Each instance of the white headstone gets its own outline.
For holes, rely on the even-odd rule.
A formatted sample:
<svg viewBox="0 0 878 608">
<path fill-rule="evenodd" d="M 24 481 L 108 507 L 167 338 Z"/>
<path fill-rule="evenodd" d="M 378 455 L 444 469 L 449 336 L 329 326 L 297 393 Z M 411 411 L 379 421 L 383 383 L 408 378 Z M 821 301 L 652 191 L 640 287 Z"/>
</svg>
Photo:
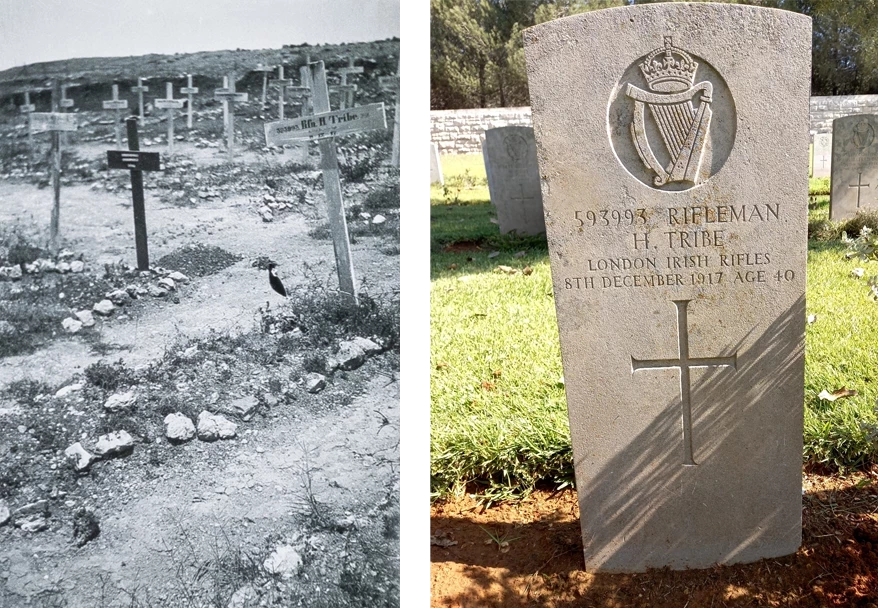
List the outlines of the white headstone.
<svg viewBox="0 0 878 608">
<path fill-rule="evenodd" d="M 440 185 L 444 185 L 444 179 L 442 171 L 438 147 L 436 143 L 431 143 L 430 170 L 430 183 L 439 183 Z"/>
<path fill-rule="evenodd" d="M 836 221 L 851 218 L 860 210 L 878 208 L 878 115 L 852 115 L 833 120 L 833 138 L 831 178 L 830 219 Z"/>
<path fill-rule="evenodd" d="M 490 174 L 489 185 L 491 201 L 496 206 L 500 232 L 504 234 L 514 231 L 519 234 L 537 234 L 545 232 L 545 226 L 533 129 L 529 127 L 519 126 L 511 126 L 486 130 L 485 135 L 484 156 L 486 171 Z"/>
<path fill-rule="evenodd" d="M 804 302 L 807 219 L 811 19 L 797 13 L 739 5 L 704 3 L 661 3 L 594 11 L 536 26 L 523 32 L 571 430 L 586 568 L 590 571 L 641 571 L 650 567 L 697 568 L 791 554 L 800 546 L 804 363 Z"/>
<path fill-rule="evenodd" d="M 813 146 L 813 177 L 818 178 L 830 177 L 831 173 L 832 159 L 832 133 L 823 133 L 821 134 L 815 134 Z"/>
</svg>

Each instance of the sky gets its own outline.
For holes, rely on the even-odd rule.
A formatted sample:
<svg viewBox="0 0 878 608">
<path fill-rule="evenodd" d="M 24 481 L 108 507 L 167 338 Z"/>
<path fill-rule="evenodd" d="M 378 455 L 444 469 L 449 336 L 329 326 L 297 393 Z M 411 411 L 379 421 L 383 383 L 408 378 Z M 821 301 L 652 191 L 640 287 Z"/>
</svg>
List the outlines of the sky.
<svg viewBox="0 0 878 608">
<path fill-rule="evenodd" d="M 311 44 L 368 41 L 400 36 L 400 0 L 0 0 L 0 70 L 33 63 L 67 58 L 141 55 L 151 53 L 182 53 L 213 50 L 278 48 L 285 44 Z"/>
</svg>

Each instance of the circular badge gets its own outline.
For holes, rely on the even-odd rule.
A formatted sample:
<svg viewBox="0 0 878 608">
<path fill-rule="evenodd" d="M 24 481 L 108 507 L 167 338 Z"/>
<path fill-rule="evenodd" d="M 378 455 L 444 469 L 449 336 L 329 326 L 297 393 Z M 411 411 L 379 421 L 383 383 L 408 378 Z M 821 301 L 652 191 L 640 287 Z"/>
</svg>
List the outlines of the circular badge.
<svg viewBox="0 0 878 608">
<path fill-rule="evenodd" d="M 712 66 L 702 59 L 673 44 L 672 36 L 665 36 L 663 46 L 630 64 L 611 94 L 608 111 L 608 129 L 610 141 L 618 160 L 633 177 L 653 188 L 669 191 L 687 190 L 705 182 L 722 168 L 733 147 L 736 133 L 736 112 L 732 96 L 724 80 Z"/>
</svg>

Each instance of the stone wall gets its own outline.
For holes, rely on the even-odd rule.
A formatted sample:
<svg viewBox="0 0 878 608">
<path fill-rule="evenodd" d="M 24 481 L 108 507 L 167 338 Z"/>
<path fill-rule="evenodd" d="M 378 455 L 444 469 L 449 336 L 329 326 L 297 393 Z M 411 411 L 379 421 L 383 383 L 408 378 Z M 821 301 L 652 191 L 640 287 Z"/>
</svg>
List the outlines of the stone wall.
<svg viewBox="0 0 878 608">
<path fill-rule="evenodd" d="M 510 108 L 499 108 L 431 111 L 431 140 L 439 146 L 440 154 L 481 153 L 481 138 L 484 131 L 489 128 L 518 125 L 532 127 L 530 107 L 514 107 Z M 878 95 L 860 95 L 858 96 L 826 96 L 810 97 L 810 127 L 812 132 L 819 133 L 831 132 L 832 119 L 854 114 L 878 114 Z"/>
</svg>

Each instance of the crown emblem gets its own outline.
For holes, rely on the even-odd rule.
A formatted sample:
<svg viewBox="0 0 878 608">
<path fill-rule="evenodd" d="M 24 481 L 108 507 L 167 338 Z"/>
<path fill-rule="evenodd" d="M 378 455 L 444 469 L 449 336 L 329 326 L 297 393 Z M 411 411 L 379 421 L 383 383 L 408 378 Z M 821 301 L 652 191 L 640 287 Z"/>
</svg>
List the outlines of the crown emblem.
<svg viewBox="0 0 878 608">
<path fill-rule="evenodd" d="M 645 78 L 650 89 L 657 92 L 679 92 L 687 90 L 693 85 L 698 64 L 691 57 L 688 53 L 673 45 L 671 36 L 664 36 L 664 47 L 655 50 L 647 56 L 639 66 Z"/>
</svg>

